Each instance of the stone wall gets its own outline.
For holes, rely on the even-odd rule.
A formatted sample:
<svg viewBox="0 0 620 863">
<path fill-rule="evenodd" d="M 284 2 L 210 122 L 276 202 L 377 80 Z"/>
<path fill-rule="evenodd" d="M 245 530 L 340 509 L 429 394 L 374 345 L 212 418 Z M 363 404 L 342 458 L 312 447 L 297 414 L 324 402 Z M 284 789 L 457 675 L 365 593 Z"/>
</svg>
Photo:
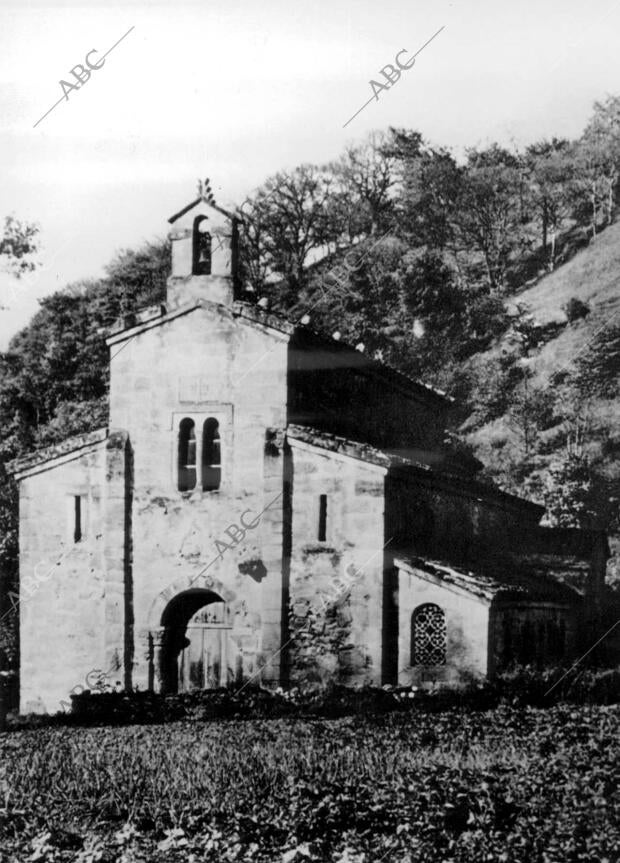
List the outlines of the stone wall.
<svg viewBox="0 0 620 863">
<path fill-rule="evenodd" d="M 46 463 L 22 478 L 20 485 L 20 712 L 53 712 L 69 708 L 71 690 L 87 687 L 86 676 L 95 668 L 101 669 L 106 659 L 106 611 L 107 565 L 113 563 L 115 573 L 122 583 L 122 546 L 107 559 L 102 527 L 106 486 L 122 478 L 123 466 L 112 465 L 106 478 L 106 444 L 102 441 Z M 76 543 L 74 536 L 74 497 L 81 496 L 82 539 Z M 122 516 L 118 527 L 122 530 Z"/>
<path fill-rule="evenodd" d="M 416 471 L 391 471 L 386 484 L 386 537 L 393 536 L 395 547 L 403 547 L 416 553 L 459 564 L 472 563 L 493 552 L 499 543 L 505 548 L 516 541 L 515 536 L 530 524 L 533 528 L 542 512 L 534 505 L 520 503 L 510 496 L 486 489 L 478 484 L 461 479 L 442 478 L 432 472 L 421 470 Z"/>
<path fill-rule="evenodd" d="M 505 670 L 512 665 L 532 665 L 539 668 L 561 664 L 571 660 L 575 654 L 577 639 L 577 609 L 550 603 L 518 603 L 494 602 L 491 614 L 491 649 L 489 673 Z"/>
<path fill-rule="evenodd" d="M 469 682 L 472 678 L 486 676 L 488 667 L 489 641 L 489 613 L 490 601 L 472 595 L 455 587 L 433 583 L 422 571 L 407 567 L 397 569 L 398 649 L 398 669 L 397 680 L 400 685 L 428 686 L 434 684 L 444 684 L 456 685 Z M 411 665 L 411 639 L 412 617 L 415 610 L 426 603 L 436 604 L 444 612 L 447 639 L 445 664 L 423 667 Z"/>
<path fill-rule="evenodd" d="M 208 303 L 187 313 L 177 313 L 111 347 L 110 425 L 128 430 L 133 450 L 133 608 L 135 619 L 135 653 L 132 675 L 134 685 L 160 687 L 159 666 L 163 635 L 162 618 L 168 605 L 181 594 L 195 594 L 191 602 L 212 601 L 215 594 L 227 603 L 233 617 L 244 608 L 261 638 L 259 654 L 247 658 L 246 670 L 249 675 L 269 661 L 262 679 L 279 679 L 282 612 L 282 460 L 277 447 L 267 445 L 267 429 L 284 430 L 286 395 L 286 338 L 273 329 L 248 324 L 224 307 Z M 207 417 L 218 418 L 222 452 L 221 485 L 217 491 L 177 491 L 177 430 L 182 417 L 195 417 L 198 428 Z"/>
<path fill-rule="evenodd" d="M 309 615 L 319 616 L 318 629 L 326 619 L 332 633 L 312 647 L 297 636 L 291 647 L 291 680 L 299 683 L 333 679 L 350 684 L 381 683 L 382 672 L 383 586 L 384 553 L 383 518 L 385 468 L 331 452 L 290 437 L 292 488 L 290 594 L 292 635 L 303 633 Z M 323 494 L 326 502 L 325 539 L 319 539 L 320 503 Z"/>
</svg>

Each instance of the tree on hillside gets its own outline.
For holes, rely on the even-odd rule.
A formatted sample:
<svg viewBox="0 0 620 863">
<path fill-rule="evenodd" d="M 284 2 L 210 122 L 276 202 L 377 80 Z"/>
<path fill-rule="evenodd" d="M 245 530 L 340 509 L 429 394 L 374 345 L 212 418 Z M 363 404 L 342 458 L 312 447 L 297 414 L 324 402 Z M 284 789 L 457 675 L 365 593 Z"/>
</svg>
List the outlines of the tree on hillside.
<svg viewBox="0 0 620 863">
<path fill-rule="evenodd" d="M 304 295 L 307 306 L 313 309 L 312 316 L 320 321 L 319 327 L 329 332 L 340 331 L 344 340 L 354 343 L 363 342 L 369 352 L 384 349 L 386 345 L 386 331 L 391 332 L 395 321 L 402 317 L 401 284 L 398 270 L 406 246 L 399 240 L 391 235 L 378 242 L 368 237 L 354 248 L 358 263 L 336 282 L 332 275 L 337 271 L 335 266 L 328 265 L 314 271 Z"/>
<path fill-rule="evenodd" d="M 546 387 L 534 385 L 530 378 L 529 370 L 525 371 L 522 382 L 513 392 L 510 399 L 510 405 L 507 415 L 507 424 L 517 435 L 521 449 L 523 461 L 527 462 L 537 450 L 540 440 L 540 434 L 542 430 L 549 427 L 552 422 L 555 403 L 555 397 L 553 391 Z"/>
<path fill-rule="evenodd" d="M 86 296 L 60 292 L 40 300 L 41 307 L 29 327 L 18 334 L 11 342 L 10 353 L 18 359 L 18 369 L 13 382 L 19 389 L 24 419 L 35 432 L 53 418 L 58 404 L 64 402 L 87 401 L 105 396 L 107 383 L 107 348 L 93 316 L 89 300 Z"/>
<path fill-rule="evenodd" d="M 578 154 L 582 161 L 588 165 L 593 208 L 592 223 L 593 233 L 596 232 L 597 203 L 603 212 L 605 223 L 610 225 L 615 211 L 616 193 L 620 171 L 620 96 L 608 96 L 603 102 L 595 102 L 593 114 L 579 143 Z"/>
<path fill-rule="evenodd" d="M 289 172 L 281 172 L 268 179 L 241 209 L 244 222 L 249 222 L 249 227 L 243 229 L 243 233 L 250 232 L 250 244 L 245 242 L 246 267 L 252 252 L 259 257 L 254 263 L 254 272 L 264 271 L 271 275 L 280 276 L 283 281 L 282 289 L 286 299 L 295 298 L 306 282 L 306 267 L 310 254 L 324 246 L 334 238 L 333 228 L 330 230 L 329 202 L 335 183 L 332 173 L 309 164 L 304 164 Z"/>
<path fill-rule="evenodd" d="M 13 215 L 5 216 L 4 228 L 0 236 L 0 260 L 4 269 L 17 279 L 21 278 L 25 273 L 33 271 L 38 265 L 33 256 L 39 251 L 38 237 L 40 229 L 37 225 L 17 220 Z"/>
<path fill-rule="evenodd" d="M 507 269 L 513 255 L 524 250 L 524 236 L 521 219 L 521 170 L 518 158 L 498 145 L 494 144 L 484 150 L 470 149 L 467 154 L 467 164 L 461 182 L 455 218 L 464 242 L 479 252 L 483 256 L 489 288 L 500 295 L 504 289 Z"/>
<path fill-rule="evenodd" d="M 19 455 L 22 448 L 32 446 L 40 434 L 49 439 L 41 430 L 55 418 L 58 405 L 65 404 L 91 403 L 105 397 L 107 386 L 108 352 L 101 329 L 110 325 L 123 314 L 163 298 L 170 267 L 170 249 L 167 240 L 146 244 L 137 250 L 118 252 L 107 267 L 108 278 L 77 282 L 58 292 L 40 300 L 40 308 L 30 323 L 11 340 L 8 351 L 0 356 L 0 439 L 6 443 L 12 438 L 10 458 Z M 83 429 L 71 425 L 64 428 L 64 436 Z"/>
<path fill-rule="evenodd" d="M 577 371 L 576 378 L 579 391 L 588 395 L 595 394 L 608 398 L 616 398 L 620 392 L 620 321 L 616 318 L 608 323 L 600 320 L 592 338 L 587 344 L 586 349 L 580 353 L 575 362 Z"/>
<path fill-rule="evenodd" d="M 571 209 L 571 183 L 573 172 L 573 163 L 569 141 L 554 138 L 548 141 L 544 140 L 531 145 L 526 149 L 525 158 L 528 174 L 528 189 L 531 203 L 541 230 L 541 244 L 547 260 L 548 270 L 553 271 L 555 264 L 557 236 Z"/>
<path fill-rule="evenodd" d="M 396 160 L 392 152 L 392 142 L 390 134 L 374 132 L 363 143 L 347 147 L 343 156 L 329 166 L 337 183 L 332 196 L 333 215 L 330 233 L 335 237 L 341 236 L 348 246 L 361 237 L 377 234 L 390 224 L 393 211 L 393 198 L 392 191 L 396 183 Z"/>
<path fill-rule="evenodd" d="M 416 158 L 411 160 L 406 167 L 405 180 L 400 206 L 403 217 L 402 231 L 414 242 L 439 250 L 448 249 L 458 260 L 458 253 L 461 249 L 457 232 L 458 221 L 456 216 L 463 172 L 457 165 L 453 157 L 447 150 L 424 147 Z"/>
<path fill-rule="evenodd" d="M 546 508 L 546 522 L 553 527 L 574 527 L 599 530 L 617 529 L 619 512 L 617 491 L 614 484 L 580 447 L 567 447 L 564 451 L 556 454 L 543 474 L 541 487 L 542 501 Z"/>
<path fill-rule="evenodd" d="M 239 251 L 240 276 L 242 284 L 255 292 L 258 297 L 262 294 L 270 272 L 270 263 L 267 251 L 269 240 L 267 229 L 269 215 L 265 206 L 257 200 L 247 198 L 241 209 L 242 218 L 241 225 Z"/>
<path fill-rule="evenodd" d="M 546 519 L 551 527 L 590 527 L 591 514 L 589 504 L 591 488 L 590 470 L 587 460 L 582 455 L 565 453 L 553 460 L 544 476 L 542 485 L 543 501 L 547 511 Z"/>
<path fill-rule="evenodd" d="M 588 223 L 592 236 L 595 236 L 601 223 L 609 225 L 614 217 L 620 168 L 620 97 L 610 95 L 605 101 L 595 103 L 593 114 L 582 136 L 574 146 L 572 156 L 574 179 L 572 185 L 574 200 L 575 214 L 578 220 Z"/>
<path fill-rule="evenodd" d="M 166 281 L 170 273 L 171 246 L 167 238 L 145 243 L 136 250 L 123 249 L 117 252 L 112 260 L 105 268 L 107 276 L 107 287 L 101 298 L 107 298 L 110 312 L 108 318 L 118 317 L 120 300 L 120 311 L 125 312 L 156 303 L 161 302 L 165 299 Z"/>
<path fill-rule="evenodd" d="M 38 241 L 39 227 L 34 224 L 17 220 L 13 215 L 5 216 L 4 228 L 0 238 L 0 256 L 6 269 L 18 278 L 26 272 L 34 270 L 37 265 L 32 256 L 38 252 Z"/>
</svg>

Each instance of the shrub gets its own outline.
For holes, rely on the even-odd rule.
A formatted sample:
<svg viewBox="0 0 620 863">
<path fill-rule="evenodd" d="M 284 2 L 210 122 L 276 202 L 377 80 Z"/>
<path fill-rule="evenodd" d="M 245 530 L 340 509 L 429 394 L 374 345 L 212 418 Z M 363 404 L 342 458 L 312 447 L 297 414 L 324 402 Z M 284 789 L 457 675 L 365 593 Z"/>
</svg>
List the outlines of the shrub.
<svg viewBox="0 0 620 863">
<path fill-rule="evenodd" d="M 498 697 L 518 705 L 547 706 L 563 701 L 579 704 L 611 704 L 620 701 L 620 668 L 600 669 L 583 667 L 571 670 L 561 667 L 557 667 L 540 670 L 528 666 L 514 668 L 499 675 L 489 686 L 496 691 Z"/>
<path fill-rule="evenodd" d="M 609 398 L 617 397 L 620 380 L 620 323 L 610 318 L 608 322 L 602 319 L 590 342 L 587 343 L 587 349 L 576 358 L 577 382 L 581 392 L 588 395 L 594 394 Z"/>
<path fill-rule="evenodd" d="M 575 297 L 571 297 L 563 307 L 568 320 L 571 323 L 584 318 L 592 311 L 589 304 Z"/>
<path fill-rule="evenodd" d="M 151 692 L 83 692 L 71 696 L 73 709 L 70 714 L 18 717 L 7 720 L 10 731 L 61 725 L 85 726 L 163 723 L 181 719 L 200 721 L 227 720 L 243 720 L 314 717 L 332 719 L 348 716 L 367 716 L 414 710 L 433 713 L 456 709 L 483 711 L 494 709 L 504 702 L 519 706 L 547 707 L 565 701 L 577 704 L 611 704 L 620 702 L 620 668 L 568 670 L 561 666 L 542 670 L 528 666 L 513 668 L 487 681 L 472 681 L 459 688 L 439 687 L 431 690 L 410 686 L 374 686 L 352 687 L 332 683 L 303 689 L 273 690 L 254 685 L 238 690 L 222 688 L 166 696 Z"/>
</svg>

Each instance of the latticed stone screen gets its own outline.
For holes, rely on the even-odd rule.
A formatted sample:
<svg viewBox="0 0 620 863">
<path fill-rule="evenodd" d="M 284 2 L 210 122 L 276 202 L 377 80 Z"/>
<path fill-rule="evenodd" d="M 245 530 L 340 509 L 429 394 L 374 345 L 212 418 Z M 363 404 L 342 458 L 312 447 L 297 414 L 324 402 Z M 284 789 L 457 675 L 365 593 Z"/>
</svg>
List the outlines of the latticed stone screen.
<svg viewBox="0 0 620 863">
<path fill-rule="evenodd" d="M 447 640 L 445 615 L 440 606 L 430 603 L 419 606 L 413 613 L 412 622 L 411 665 L 420 666 L 429 666 L 446 665 L 446 646 Z"/>
</svg>

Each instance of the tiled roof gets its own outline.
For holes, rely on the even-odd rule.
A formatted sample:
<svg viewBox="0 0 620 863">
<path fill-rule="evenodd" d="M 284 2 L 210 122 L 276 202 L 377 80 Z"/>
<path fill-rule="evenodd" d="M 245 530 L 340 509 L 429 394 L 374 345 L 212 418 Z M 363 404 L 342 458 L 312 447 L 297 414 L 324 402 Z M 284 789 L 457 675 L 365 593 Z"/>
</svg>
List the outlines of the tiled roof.
<svg viewBox="0 0 620 863">
<path fill-rule="evenodd" d="M 314 329 L 310 326 L 290 319 L 279 311 L 263 309 L 255 303 L 237 299 L 230 308 L 233 315 L 258 325 L 265 326 L 289 336 L 295 333 L 303 333 L 316 343 L 316 348 L 329 345 L 330 349 L 337 350 L 352 357 L 361 359 L 360 354 L 353 346 L 334 339 L 329 334 Z M 177 317 L 194 311 L 209 304 L 209 300 L 198 300 L 176 308 L 168 309 L 164 303 L 146 308 L 129 315 L 109 328 L 107 340 L 108 345 L 130 338 L 148 329 L 162 325 Z M 450 404 L 455 400 L 441 390 L 410 377 L 389 365 L 364 353 L 364 365 L 372 372 L 383 375 L 391 381 L 439 402 Z"/>
<path fill-rule="evenodd" d="M 499 504 L 533 511 L 540 517 L 544 512 L 544 507 L 472 478 L 435 467 L 382 450 L 363 442 L 357 441 L 301 424 L 288 424 L 287 429 L 287 436 L 335 453 L 339 453 L 372 463 L 390 468 L 406 477 L 408 473 L 415 474 L 416 479 L 427 477 L 431 482 L 440 482 L 452 487 L 456 484 L 467 495 L 494 501 Z"/>
<path fill-rule="evenodd" d="M 68 438 L 59 443 L 30 453 L 7 463 L 5 467 L 9 474 L 18 475 L 26 473 L 44 463 L 73 454 L 78 454 L 83 450 L 105 441 L 108 433 L 107 428 L 101 428 L 90 432 Z"/>
<path fill-rule="evenodd" d="M 336 453 L 344 455 L 388 468 L 391 463 L 391 458 L 384 452 L 368 444 L 352 440 L 330 433 L 318 430 L 308 426 L 293 424 L 288 424 L 286 433 L 288 439 L 297 440 Z"/>
</svg>

